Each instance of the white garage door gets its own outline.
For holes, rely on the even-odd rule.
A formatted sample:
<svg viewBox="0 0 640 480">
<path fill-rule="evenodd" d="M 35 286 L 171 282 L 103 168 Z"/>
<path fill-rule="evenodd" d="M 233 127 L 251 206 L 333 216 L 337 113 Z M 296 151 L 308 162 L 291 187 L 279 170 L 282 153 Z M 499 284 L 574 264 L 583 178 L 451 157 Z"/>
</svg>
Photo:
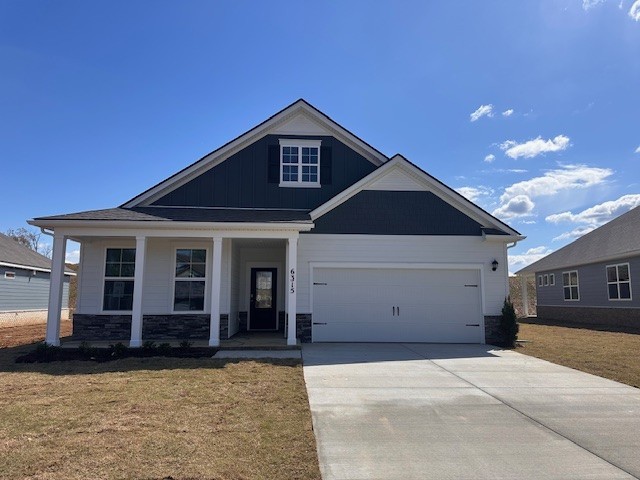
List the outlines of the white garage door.
<svg viewBox="0 0 640 480">
<path fill-rule="evenodd" d="M 313 319 L 312 341 L 317 342 L 418 342 L 479 343 L 483 342 L 482 327 L 483 323 L 479 270 L 410 269 L 322 268 L 315 267 L 313 275 Z"/>
</svg>

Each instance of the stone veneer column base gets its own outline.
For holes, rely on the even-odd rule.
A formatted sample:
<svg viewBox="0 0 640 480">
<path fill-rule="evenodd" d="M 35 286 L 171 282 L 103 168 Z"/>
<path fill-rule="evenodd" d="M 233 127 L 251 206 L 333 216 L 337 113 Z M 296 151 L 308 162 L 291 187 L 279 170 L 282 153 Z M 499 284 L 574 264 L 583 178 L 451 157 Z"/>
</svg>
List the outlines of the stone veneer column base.
<svg viewBox="0 0 640 480">
<path fill-rule="evenodd" d="M 296 336 L 300 341 L 302 343 L 312 343 L 312 314 L 296 314 Z"/>
<path fill-rule="evenodd" d="M 504 342 L 504 338 L 500 329 L 501 316 L 484 316 L 485 330 L 485 343 L 489 344 L 498 345 L 502 345 Z"/>
</svg>

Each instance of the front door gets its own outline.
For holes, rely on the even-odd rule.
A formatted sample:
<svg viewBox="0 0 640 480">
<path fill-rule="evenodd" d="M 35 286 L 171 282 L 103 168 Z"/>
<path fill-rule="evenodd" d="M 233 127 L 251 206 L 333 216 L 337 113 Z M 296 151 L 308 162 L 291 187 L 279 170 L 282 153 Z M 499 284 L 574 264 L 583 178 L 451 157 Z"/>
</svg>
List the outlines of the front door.
<svg viewBox="0 0 640 480">
<path fill-rule="evenodd" d="M 277 268 L 251 268 L 251 275 L 250 311 L 249 330 L 277 330 L 277 300 L 276 296 L 277 288 Z"/>
</svg>

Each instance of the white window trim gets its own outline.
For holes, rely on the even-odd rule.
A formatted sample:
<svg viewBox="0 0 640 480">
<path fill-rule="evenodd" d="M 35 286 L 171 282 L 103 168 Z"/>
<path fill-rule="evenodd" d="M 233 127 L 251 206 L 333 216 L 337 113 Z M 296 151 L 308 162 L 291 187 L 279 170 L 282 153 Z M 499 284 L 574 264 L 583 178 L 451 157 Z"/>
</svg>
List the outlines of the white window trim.
<svg viewBox="0 0 640 480">
<path fill-rule="evenodd" d="M 105 282 L 108 280 L 130 280 L 134 282 L 134 290 L 135 288 L 135 282 L 134 277 L 106 277 L 106 265 L 107 249 L 132 249 L 136 250 L 135 244 L 132 245 L 109 245 L 104 247 L 102 266 L 102 282 L 101 286 L 100 309 L 100 313 L 112 315 L 117 314 L 128 315 L 132 314 L 132 310 L 105 310 L 104 307 Z"/>
<path fill-rule="evenodd" d="M 569 271 L 566 271 L 562 272 L 563 282 L 563 300 L 566 302 L 575 302 L 580 301 L 580 295 L 579 278 L 579 274 L 577 270 L 573 270 Z M 568 299 L 564 298 L 564 289 L 567 287 L 575 287 L 573 286 L 577 287 L 578 297 L 575 299 Z M 574 271 L 576 274 L 576 278 L 577 282 L 576 285 L 571 285 L 569 282 L 569 285 L 565 286 L 564 283 L 564 275 L 565 273 L 569 274 L 569 278 Z"/>
<path fill-rule="evenodd" d="M 549 286 L 549 276 L 550 275 L 546 274 L 544 276 L 544 286 Z"/>
<path fill-rule="evenodd" d="M 5 271 L 4 274 L 4 278 L 10 280 L 15 280 L 16 276 L 16 273 L 13 271 Z"/>
<path fill-rule="evenodd" d="M 321 187 L 320 179 L 321 157 L 321 140 L 307 140 L 285 139 L 279 139 L 280 148 L 279 149 L 279 180 L 279 187 L 285 187 L 308 188 L 317 188 Z M 317 182 L 302 182 L 302 147 L 314 147 L 318 149 L 318 165 L 317 163 L 318 172 L 317 176 L 318 178 Z M 298 165 L 298 181 L 283 181 L 283 147 L 298 147 L 298 164 L 286 164 L 289 165 Z"/>
<path fill-rule="evenodd" d="M 556 274 L 552 273 L 550 274 L 549 275 L 549 285 L 551 286 L 555 286 L 555 275 Z"/>
<path fill-rule="evenodd" d="M 608 301 L 619 302 L 617 301 L 627 302 L 632 301 L 633 298 L 631 280 L 631 272 L 630 265 L 627 261 L 626 263 L 622 263 L 609 265 L 606 265 L 605 270 L 605 276 L 607 288 L 607 293 Z M 613 299 L 609 297 L 609 285 L 614 284 L 618 285 L 618 294 L 621 292 L 619 287 L 620 283 L 618 272 L 618 267 L 626 265 L 629 273 L 629 281 L 628 279 L 629 286 L 630 298 L 615 298 Z M 607 269 L 612 267 L 616 267 L 616 272 L 618 280 L 615 282 L 610 282 L 608 279 Z M 627 283 L 627 281 L 623 281 L 623 283 Z"/>
<path fill-rule="evenodd" d="M 538 277 L 538 287 L 542 287 L 543 285 L 543 277 L 544 276 L 540 275 Z"/>
<path fill-rule="evenodd" d="M 209 282 L 209 271 L 211 267 L 211 249 L 202 245 L 173 246 L 173 266 L 171 274 L 171 287 L 170 310 L 172 314 L 185 315 L 209 313 L 207 312 L 208 290 L 210 289 Z M 203 303 L 203 310 L 175 310 L 175 289 L 176 281 L 205 281 L 205 289 Z M 205 263 L 205 277 L 176 277 L 177 259 L 177 250 L 188 250 L 205 250 L 206 254 Z"/>
</svg>

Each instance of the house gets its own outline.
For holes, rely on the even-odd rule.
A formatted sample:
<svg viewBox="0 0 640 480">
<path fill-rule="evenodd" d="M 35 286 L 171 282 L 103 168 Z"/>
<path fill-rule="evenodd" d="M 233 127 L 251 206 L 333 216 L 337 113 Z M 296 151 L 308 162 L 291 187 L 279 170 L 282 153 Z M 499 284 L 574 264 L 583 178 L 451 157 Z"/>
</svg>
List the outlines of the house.
<svg viewBox="0 0 640 480">
<path fill-rule="evenodd" d="M 20 244 L 12 238 L 0 233 L 0 326 L 7 326 L 42 323 L 46 322 L 49 297 L 51 269 L 51 260 L 44 256 Z M 67 268 L 61 278 L 61 293 L 62 297 L 60 306 L 62 318 L 69 319 L 69 288 L 71 276 L 76 274 Z"/>
<path fill-rule="evenodd" d="M 291 104 L 262 123 L 117 208 L 36 218 L 29 223 L 54 231 L 54 272 L 61 272 L 66 238 L 81 242 L 77 309 L 74 315 L 74 338 L 90 340 L 130 339 L 130 346 L 139 346 L 144 340 L 207 339 L 212 347 L 240 332 L 281 331 L 287 343 L 343 341 L 374 342 L 489 342 L 495 339 L 495 327 L 507 291 L 507 245 L 524 238 L 517 232 L 399 155 L 389 158 L 302 99 Z M 47 342 L 57 345 L 60 275 L 53 281 Z"/>
<path fill-rule="evenodd" d="M 640 327 L 640 300 L 633 295 L 640 293 L 640 208 L 637 207 L 515 273 L 524 279 L 536 275 L 537 317 L 543 319 L 576 323 L 599 324 Z"/>
</svg>

